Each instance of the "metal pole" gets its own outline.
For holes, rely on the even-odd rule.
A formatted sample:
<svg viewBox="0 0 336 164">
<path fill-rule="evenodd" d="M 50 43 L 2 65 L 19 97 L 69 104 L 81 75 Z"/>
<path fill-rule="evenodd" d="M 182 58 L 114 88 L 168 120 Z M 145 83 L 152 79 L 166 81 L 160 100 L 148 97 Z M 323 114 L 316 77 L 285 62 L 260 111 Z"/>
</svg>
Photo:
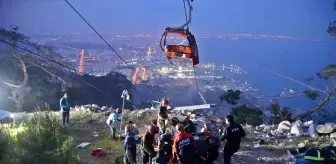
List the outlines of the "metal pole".
<svg viewBox="0 0 336 164">
<path fill-rule="evenodd" d="M 121 118 L 120 129 L 119 134 L 120 132 L 119 137 L 119 141 L 121 138 L 122 130 L 121 132 L 122 128 L 123 118 L 124 108 L 125 96 L 123 96 L 123 100 L 122 111 Z"/>
</svg>

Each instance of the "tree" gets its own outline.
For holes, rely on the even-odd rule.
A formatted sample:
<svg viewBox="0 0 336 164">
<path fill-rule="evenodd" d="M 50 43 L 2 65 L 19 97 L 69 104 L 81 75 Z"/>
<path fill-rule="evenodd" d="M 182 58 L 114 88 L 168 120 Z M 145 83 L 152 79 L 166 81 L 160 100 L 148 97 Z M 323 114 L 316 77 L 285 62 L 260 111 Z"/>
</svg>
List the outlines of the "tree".
<svg viewBox="0 0 336 164">
<path fill-rule="evenodd" d="M 223 102 L 226 102 L 227 104 L 236 105 L 238 100 L 240 99 L 240 97 L 241 91 L 239 90 L 235 90 L 235 91 L 231 89 L 229 90 L 227 90 L 227 92 L 220 96 L 220 102 L 216 108 L 214 110 L 213 115 L 215 115 L 216 111 Z"/>
<path fill-rule="evenodd" d="M 336 93 L 336 65 L 334 64 L 328 64 L 323 68 L 322 68 L 320 72 L 316 73 L 316 77 L 312 77 L 305 79 L 305 82 L 309 82 L 317 79 L 320 80 L 324 80 L 329 81 L 330 85 L 325 87 L 325 89 L 317 88 L 303 82 L 301 82 L 292 78 L 276 73 L 278 75 L 288 79 L 304 86 L 308 88 L 308 89 L 301 92 L 306 95 L 307 95 L 308 98 L 312 100 L 317 100 L 318 97 L 321 97 L 321 100 L 317 102 L 317 104 L 311 108 L 311 110 L 301 114 L 294 118 L 295 119 L 304 119 L 308 117 L 312 114 L 323 109 L 329 104 L 334 104 L 336 99 L 335 95 Z M 330 23 L 327 29 L 327 32 L 332 36 L 336 36 L 336 21 L 334 20 L 335 21 L 330 21 Z M 335 106 L 330 107 L 335 109 Z M 335 9 L 336 7 L 336 2 L 335 4 Z M 321 114 L 324 115 L 326 114 Z"/>
<path fill-rule="evenodd" d="M 16 107 L 16 110 L 21 111 L 25 103 L 27 95 L 31 94 L 32 89 L 39 89 L 37 88 L 32 88 L 29 84 L 32 78 L 41 78 L 41 71 L 45 74 L 42 78 L 46 78 L 52 82 L 62 82 L 63 86 L 68 83 L 58 74 L 63 74 L 64 70 L 60 68 L 57 64 L 51 62 L 40 57 L 34 56 L 30 54 L 23 50 L 23 49 L 41 54 L 45 57 L 58 61 L 63 62 L 63 59 L 60 54 L 57 54 L 55 50 L 48 46 L 42 46 L 36 43 L 30 41 L 29 38 L 18 32 L 18 26 L 12 26 L 10 30 L 0 29 L 0 40 L 5 46 L 5 50 L 1 54 L 1 60 L 0 64 L 1 70 L 0 74 L 1 76 L 0 82 L 1 82 L 10 88 L 12 94 L 11 98 L 14 103 Z M 39 72 L 37 76 L 33 74 Z"/>
<path fill-rule="evenodd" d="M 263 123 L 263 113 L 260 109 L 256 108 L 250 108 L 245 105 L 241 106 L 240 106 L 232 108 L 232 113 L 231 113 L 235 118 L 236 123 L 242 124 L 244 123 L 249 124 L 255 126 L 259 125 Z"/>
<path fill-rule="evenodd" d="M 278 100 L 274 100 L 274 102 L 269 106 L 270 110 L 272 122 L 273 124 L 277 124 L 281 122 L 282 121 L 286 120 L 292 122 L 292 115 L 291 111 L 289 107 L 285 107 L 281 108 L 281 106 Z"/>
</svg>

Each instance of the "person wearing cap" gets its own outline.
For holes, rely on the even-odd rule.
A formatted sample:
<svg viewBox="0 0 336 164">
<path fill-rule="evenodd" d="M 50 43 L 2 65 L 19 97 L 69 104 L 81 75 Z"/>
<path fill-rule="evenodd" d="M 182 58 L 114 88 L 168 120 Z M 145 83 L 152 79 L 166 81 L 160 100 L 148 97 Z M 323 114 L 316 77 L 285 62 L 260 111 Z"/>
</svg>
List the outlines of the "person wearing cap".
<svg viewBox="0 0 336 164">
<path fill-rule="evenodd" d="M 222 137 L 221 136 L 221 141 L 223 141 L 225 142 L 224 151 L 224 164 L 229 164 L 231 163 L 231 159 L 234 154 L 235 153 L 239 150 L 240 146 L 241 139 L 243 136 L 244 138 L 246 134 L 241 125 L 235 123 L 234 119 L 232 115 L 227 115 L 225 118 L 226 123 L 228 126 L 225 131 Z"/>
<path fill-rule="evenodd" d="M 210 132 L 208 132 L 207 128 L 203 128 L 201 131 L 201 137 L 199 138 L 204 138 L 205 142 L 207 146 L 207 152 L 206 164 L 212 164 L 218 158 L 219 154 L 220 143 L 219 139 L 215 138 Z"/>
<path fill-rule="evenodd" d="M 130 131 L 126 133 L 125 141 L 124 142 L 124 146 L 125 154 L 123 160 L 124 160 L 124 164 L 136 164 L 136 141 L 134 137 L 134 133 L 133 135 L 131 131 Z"/>
<path fill-rule="evenodd" d="M 174 138 L 173 145 L 173 159 L 177 159 L 180 163 L 181 164 L 193 164 L 197 163 L 196 147 L 196 143 L 193 137 L 190 133 L 184 131 L 183 125 L 179 124 L 175 127 L 178 131 L 178 132 Z"/>
<path fill-rule="evenodd" d="M 152 162 L 152 157 L 153 159 L 156 155 L 156 153 L 154 149 L 154 145 L 155 135 L 159 133 L 159 130 L 157 126 L 155 126 L 151 125 L 150 129 L 145 133 L 142 142 L 142 150 L 143 164 L 147 164 Z"/>
<path fill-rule="evenodd" d="M 118 110 L 112 112 L 109 116 L 106 122 L 110 127 L 111 131 L 112 138 L 115 139 L 117 138 L 115 136 L 116 132 L 116 124 L 117 120 L 118 122 L 122 121 L 120 119 L 120 114 L 122 113 L 122 109 L 120 108 L 116 109 Z"/>
<path fill-rule="evenodd" d="M 60 106 L 62 117 L 62 122 L 64 126 L 66 121 L 67 124 L 69 124 L 70 110 L 71 103 L 67 93 L 65 93 L 63 97 L 60 100 Z"/>
</svg>

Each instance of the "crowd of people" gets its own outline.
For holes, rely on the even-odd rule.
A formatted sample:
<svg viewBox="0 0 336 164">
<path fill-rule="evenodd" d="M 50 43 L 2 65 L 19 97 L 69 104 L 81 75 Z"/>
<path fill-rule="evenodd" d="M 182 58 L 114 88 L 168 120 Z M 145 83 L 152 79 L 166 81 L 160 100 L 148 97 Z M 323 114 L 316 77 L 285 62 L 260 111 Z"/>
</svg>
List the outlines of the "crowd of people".
<svg viewBox="0 0 336 164">
<path fill-rule="evenodd" d="M 186 119 L 186 121 L 181 122 L 177 120 L 172 120 L 173 128 L 168 127 L 166 121 L 168 117 L 167 113 L 162 115 L 161 112 L 167 112 L 167 104 L 163 103 L 159 111 L 159 120 L 153 119 L 150 124 L 150 128 L 139 138 L 139 130 L 135 127 L 133 122 L 129 121 L 125 128 L 125 134 L 124 147 L 125 151 L 124 160 L 124 164 L 136 164 L 137 155 L 136 150 L 139 143 L 141 148 L 142 162 L 144 164 L 166 164 L 170 163 L 191 164 L 212 164 L 219 156 L 219 152 L 222 140 L 224 144 L 223 157 L 224 155 L 224 164 L 231 164 L 231 156 L 239 150 L 241 138 L 245 137 L 245 133 L 241 125 L 235 123 L 232 115 L 227 115 L 225 119 L 227 127 L 223 131 L 219 137 L 213 135 L 207 128 L 203 128 L 200 133 L 195 133 L 195 129 L 191 128 L 187 125 L 192 121 Z M 112 138 L 115 138 L 115 126 L 117 121 L 120 121 L 122 110 L 117 108 L 108 118 L 107 123 L 111 128 L 111 132 Z"/>
<path fill-rule="evenodd" d="M 125 150 L 124 159 L 125 164 L 137 164 L 137 145 L 140 144 L 143 164 L 208 164 L 212 164 L 219 156 L 219 150 L 221 146 L 221 141 L 223 142 L 224 146 L 223 152 L 224 164 L 231 164 L 231 156 L 239 150 L 240 146 L 241 138 L 245 137 L 245 133 L 241 125 L 235 123 L 232 115 L 225 116 L 226 128 L 220 132 L 221 136 L 214 136 L 207 128 L 203 128 L 200 133 L 196 133 L 196 128 L 188 116 L 182 122 L 178 119 L 172 119 L 172 129 L 168 125 L 168 101 L 164 99 L 158 113 L 158 120 L 153 119 L 150 124 L 150 128 L 145 132 L 143 136 L 139 137 L 139 131 L 131 120 L 126 125 L 124 131 L 125 131 L 124 150 Z M 111 130 L 111 135 L 113 139 L 116 139 L 116 124 L 121 121 L 122 108 L 119 108 L 110 114 L 106 122 L 109 126 Z M 60 106 L 62 114 L 62 118 L 63 126 L 65 123 L 69 124 L 69 113 L 71 104 L 67 94 L 65 94 L 60 100 Z"/>
</svg>

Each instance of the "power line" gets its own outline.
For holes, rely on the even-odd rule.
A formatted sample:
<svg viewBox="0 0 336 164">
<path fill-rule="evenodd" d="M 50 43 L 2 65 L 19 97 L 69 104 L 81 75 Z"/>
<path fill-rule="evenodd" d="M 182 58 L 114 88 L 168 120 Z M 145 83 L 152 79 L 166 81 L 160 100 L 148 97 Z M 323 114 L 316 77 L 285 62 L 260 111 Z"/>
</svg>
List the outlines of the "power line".
<svg viewBox="0 0 336 164">
<path fill-rule="evenodd" d="M 65 0 L 66 3 L 81 17 L 83 21 L 85 21 L 86 24 L 100 37 L 108 46 L 123 62 L 133 70 L 133 68 L 129 65 L 128 64 L 115 49 L 101 36 L 89 22 L 74 8 L 68 1 L 69 0 Z"/>
<path fill-rule="evenodd" d="M 135 76 L 137 76 L 136 72 L 133 67 L 130 66 L 126 61 L 127 60 L 124 60 L 118 52 L 105 40 L 95 29 L 80 13 L 67 1 L 69 0 L 65 0 L 66 3 L 76 12 L 89 27 L 99 36 L 112 51 L 127 65 L 135 74 Z M 134 88 L 137 94 L 138 94 L 141 101 L 142 102 L 144 102 L 139 93 L 136 89 L 137 88 Z M 147 84 L 146 86 L 151 89 Z"/>
<path fill-rule="evenodd" d="M 21 52 L 23 51 L 30 54 L 37 56 L 44 59 L 48 61 L 59 65 L 63 67 L 76 72 L 77 73 L 79 73 L 76 69 L 63 64 L 56 61 L 48 58 L 44 56 L 31 51 L 25 48 L 23 48 L 19 46 L 9 42 L 1 38 L 0 41 L 4 43 L 12 46 L 17 50 L 21 51 Z M 98 88 L 93 85 L 81 80 L 76 79 L 76 80 L 81 82 L 86 85 L 91 87 L 102 92 L 104 92 L 104 91 Z"/>
</svg>

